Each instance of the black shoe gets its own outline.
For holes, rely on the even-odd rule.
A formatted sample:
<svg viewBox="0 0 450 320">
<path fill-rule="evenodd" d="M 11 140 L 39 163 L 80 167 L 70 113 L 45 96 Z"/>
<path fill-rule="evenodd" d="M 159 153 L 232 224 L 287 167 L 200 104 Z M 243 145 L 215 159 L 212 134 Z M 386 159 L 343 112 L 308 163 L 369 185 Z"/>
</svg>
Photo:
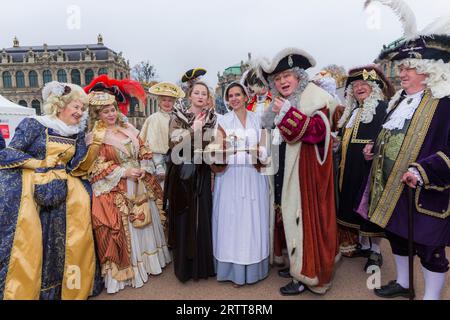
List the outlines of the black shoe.
<svg viewBox="0 0 450 320">
<path fill-rule="evenodd" d="M 350 258 L 355 258 L 362 257 L 369 258 L 372 252 L 370 248 L 368 249 L 362 249 L 362 248 L 361 244 L 358 243 L 356 248 L 351 255 Z"/>
<path fill-rule="evenodd" d="M 280 269 L 278 270 L 278 274 L 280 277 L 287 278 L 291 278 L 290 272 L 290 268 L 289 267 L 287 268 Z"/>
<path fill-rule="evenodd" d="M 292 281 L 285 286 L 280 288 L 280 292 L 281 294 L 286 296 L 291 295 L 297 295 L 305 291 L 306 289 L 306 287 L 301 283 Z"/>
<path fill-rule="evenodd" d="M 378 296 L 384 298 L 389 298 L 402 297 L 409 298 L 409 289 L 404 288 L 394 280 L 388 283 L 388 284 L 383 286 L 382 285 L 380 289 L 374 289 L 374 293 Z"/>
<path fill-rule="evenodd" d="M 380 253 L 372 252 L 367 261 L 364 268 L 364 271 L 367 272 L 367 269 L 371 266 L 376 266 L 381 267 L 383 263 L 383 258 L 381 254 Z"/>
</svg>

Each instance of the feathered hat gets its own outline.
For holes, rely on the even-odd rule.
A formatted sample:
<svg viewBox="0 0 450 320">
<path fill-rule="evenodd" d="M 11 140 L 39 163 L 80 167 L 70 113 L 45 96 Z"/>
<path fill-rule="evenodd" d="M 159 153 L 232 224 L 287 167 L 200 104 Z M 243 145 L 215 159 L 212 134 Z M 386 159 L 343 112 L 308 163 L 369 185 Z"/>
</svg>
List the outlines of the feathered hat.
<svg viewBox="0 0 450 320">
<path fill-rule="evenodd" d="M 129 79 L 118 80 L 109 78 L 105 74 L 93 79 L 89 85 L 84 88 L 86 93 L 90 93 L 95 91 L 106 92 L 115 96 L 119 108 L 121 112 L 125 115 L 127 115 L 130 102 L 132 97 L 134 97 L 141 101 L 145 106 L 146 102 L 146 95 L 145 91 L 142 87 L 139 82 Z"/>
<path fill-rule="evenodd" d="M 257 70 L 253 67 L 250 67 L 249 69 L 244 72 L 239 82 L 248 89 L 252 87 L 253 86 L 263 87 L 267 87 L 267 84 L 266 84 L 259 78 Z"/>
<path fill-rule="evenodd" d="M 450 16 L 438 18 L 421 31 L 417 31 L 416 19 L 414 13 L 404 1 L 400 0 L 366 0 L 364 7 L 366 8 L 371 4 L 377 1 L 391 8 L 397 15 L 402 23 L 404 33 L 402 38 L 391 46 L 384 47 L 378 58 L 380 60 L 385 60 L 396 61 L 410 58 L 417 59 L 437 60 L 441 59 L 447 64 L 450 60 Z"/>
</svg>

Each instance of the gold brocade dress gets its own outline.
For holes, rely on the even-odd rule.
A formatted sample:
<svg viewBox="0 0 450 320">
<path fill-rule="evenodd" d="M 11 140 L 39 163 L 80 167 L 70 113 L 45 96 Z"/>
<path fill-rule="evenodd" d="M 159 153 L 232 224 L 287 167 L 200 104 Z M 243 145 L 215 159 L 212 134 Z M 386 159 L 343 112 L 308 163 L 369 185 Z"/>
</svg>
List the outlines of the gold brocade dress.
<svg viewBox="0 0 450 320">
<path fill-rule="evenodd" d="M 74 175 L 87 152 L 83 132 L 69 137 L 60 136 L 52 129 L 46 127 L 34 119 L 28 118 L 20 123 L 9 146 L 0 152 L 0 299 L 85 299 L 92 293 L 95 270 L 95 257 L 90 206 L 90 185 Z M 60 160 L 58 165 L 51 168 L 43 166 L 34 170 L 22 168 L 24 164 L 31 159 L 43 160 L 47 157 L 59 155 Z"/>
</svg>

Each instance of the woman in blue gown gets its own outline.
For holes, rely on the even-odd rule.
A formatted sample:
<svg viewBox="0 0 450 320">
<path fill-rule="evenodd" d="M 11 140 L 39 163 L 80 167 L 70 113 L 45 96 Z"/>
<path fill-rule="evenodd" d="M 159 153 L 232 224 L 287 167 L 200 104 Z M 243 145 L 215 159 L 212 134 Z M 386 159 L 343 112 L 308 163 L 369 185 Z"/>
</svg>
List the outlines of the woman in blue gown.
<svg viewBox="0 0 450 320">
<path fill-rule="evenodd" d="M 37 116 L 24 119 L 17 128 L 14 136 L 8 147 L 0 151 L 0 299 L 85 299 L 93 293 L 96 264 L 91 217 L 90 187 L 88 181 L 81 179 L 89 168 L 89 162 L 95 155 L 95 148 L 87 150 L 84 137 L 83 118 L 86 114 L 87 98 L 81 87 L 71 84 L 51 82 L 43 90 L 45 116 Z"/>
</svg>

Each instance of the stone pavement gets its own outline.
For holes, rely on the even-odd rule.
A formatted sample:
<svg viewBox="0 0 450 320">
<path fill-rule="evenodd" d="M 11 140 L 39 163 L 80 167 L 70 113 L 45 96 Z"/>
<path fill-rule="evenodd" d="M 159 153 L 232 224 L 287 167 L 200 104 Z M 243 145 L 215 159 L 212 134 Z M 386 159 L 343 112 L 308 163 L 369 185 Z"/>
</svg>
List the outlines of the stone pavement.
<svg viewBox="0 0 450 320">
<path fill-rule="evenodd" d="M 244 286 L 240 288 L 234 288 L 231 282 L 217 282 L 215 278 L 209 278 L 208 280 L 190 281 L 184 284 L 179 282 L 174 275 L 172 264 L 166 267 L 161 275 L 155 276 L 150 276 L 149 281 L 142 287 L 137 289 L 129 287 L 118 293 L 110 295 L 105 291 L 99 296 L 91 299 L 95 300 L 202 300 L 206 299 L 211 300 L 318 300 L 383 300 L 374 295 L 372 291 L 367 288 L 367 281 L 370 276 L 363 271 L 366 260 L 365 258 L 344 258 L 337 262 L 333 286 L 325 296 L 314 295 L 308 291 L 296 296 L 285 297 L 279 294 L 279 288 L 288 283 L 289 279 L 282 278 L 277 275 L 277 268 L 273 267 L 270 272 L 268 278 L 255 284 Z M 381 269 L 381 285 L 395 278 L 395 263 L 387 241 L 383 240 L 382 249 L 384 264 Z M 424 291 L 424 284 L 420 264 L 416 257 L 415 262 L 415 287 L 417 299 L 422 299 Z M 450 273 L 448 273 L 447 284 L 443 292 L 443 299 L 450 300 Z M 450 248 L 447 248 L 447 257 L 450 257 Z M 406 300 L 403 298 L 396 298 L 400 300 Z"/>
</svg>

